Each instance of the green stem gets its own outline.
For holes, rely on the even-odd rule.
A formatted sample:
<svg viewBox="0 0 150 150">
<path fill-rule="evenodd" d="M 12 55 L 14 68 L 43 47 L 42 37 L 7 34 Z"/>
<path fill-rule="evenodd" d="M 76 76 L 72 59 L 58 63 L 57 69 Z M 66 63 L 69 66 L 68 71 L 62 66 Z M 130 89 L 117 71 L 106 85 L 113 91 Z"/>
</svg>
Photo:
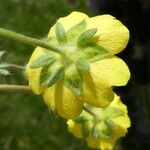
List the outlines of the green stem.
<svg viewBox="0 0 150 150">
<path fill-rule="evenodd" d="M 26 67 L 18 65 L 14 64 L 8 64 L 7 62 L 8 68 L 12 69 L 10 68 L 21 70 L 23 70 L 24 72 L 25 68 Z"/>
<path fill-rule="evenodd" d="M 24 35 L 11 31 L 6 29 L 0 28 L 0 35 L 8 38 L 22 42 L 30 45 L 44 47 L 42 48 L 48 49 L 54 52 L 58 53 L 62 53 L 62 50 L 59 49 L 50 45 L 48 45 L 50 44 L 42 40 L 37 39 Z"/>
<path fill-rule="evenodd" d="M 85 111 L 91 115 L 95 117 L 95 113 L 91 112 L 93 111 L 88 108 L 89 107 L 83 106 L 84 111 Z"/>
<path fill-rule="evenodd" d="M 4 84 L 0 84 L 0 91 L 11 91 L 24 92 L 28 92 L 32 90 L 28 87 L 30 86 L 20 85 L 14 85 Z"/>
<path fill-rule="evenodd" d="M 0 84 L 0 91 L 9 91 L 24 92 L 30 92 L 31 90 L 29 86 L 23 85 L 14 85 L 4 84 Z M 85 111 L 91 115 L 94 116 L 96 115 L 88 108 L 89 107 L 83 106 L 84 111 Z"/>
</svg>

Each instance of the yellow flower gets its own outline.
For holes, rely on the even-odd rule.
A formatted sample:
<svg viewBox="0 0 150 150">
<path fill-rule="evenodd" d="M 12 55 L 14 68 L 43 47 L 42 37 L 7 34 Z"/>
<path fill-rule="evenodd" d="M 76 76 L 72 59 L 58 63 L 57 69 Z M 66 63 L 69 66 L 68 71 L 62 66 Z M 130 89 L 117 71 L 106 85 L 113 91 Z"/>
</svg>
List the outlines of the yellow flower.
<svg viewBox="0 0 150 150">
<path fill-rule="evenodd" d="M 119 96 L 115 95 L 115 97 L 111 104 L 108 107 L 104 108 L 91 108 L 92 110 L 96 115 L 96 122 L 95 120 L 91 115 L 84 111 L 81 114 L 79 118 L 85 117 L 84 118 L 90 123 L 93 128 L 90 127 L 89 130 L 89 135 L 85 137 L 84 137 L 83 133 L 85 128 L 86 128 L 84 125 L 84 128 L 82 127 L 85 122 L 83 119 L 83 122 L 74 120 L 68 120 L 67 125 L 68 123 L 68 129 L 72 134 L 78 138 L 84 138 L 86 141 L 89 147 L 104 150 L 112 150 L 116 142 L 120 137 L 124 137 L 125 136 L 127 132 L 127 128 L 131 127 L 130 126 L 130 120 L 127 113 L 127 108 L 121 101 Z M 96 125 L 99 128 L 96 131 L 97 136 L 95 137 L 94 138 L 93 131 L 93 130 Z M 88 125 L 87 128 L 88 130 Z M 120 113 L 119 111 L 120 109 Z M 109 112 L 109 116 L 108 114 Z"/>
<path fill-rule="evenodd" d="M 58 54 L 48 50 L 42 49 L 41 47 L 37 47 L 33 53 L 26 67 L 26 71 L 29 82 L 29 85 L 34 93 L 38 95 L 43 93 L 44 102 L 45 101 L 49 108 L 58 112 L 62 117 L 67 118 L 73 119 L 80 115 L 84 102 L 92 105 L 98 107 L 105 107 L 112 101 L 114 97 L 114 93 L 111 88 L 111 86 L 122 86 L 126 85 L 130 77 L 130 73 L 128 68 L 124 61 L 113 55 L 123 50 L 126 46 L 128 42 L 129 38 L 129 32 L 127 28 L 119 21 L 110 15 L 103 15 L 90 18 L 85 14 L 80 12 L 72 12 L 71 14 L 65 17 L 60 18 L 57 22 L 50 30 L 47 38 L 47 42 L 53 46 L 57 47 L 63 51 L 65 55 L 63 57 Z M 41 66 L 36 64 L 40 68 L 33 66 L 33 62 L 35 66 L 35 60 L 42 60 L 44 55 L 45 66 Z M 48 57 L 55 61 L 52 61 L 47 63 Z M 41 82 L 44 78 L 44 86 L 42 86 Z M 48 63 L 50 64 L 48 67 Z M 64 71 L 62 74 L 62 70 Z"/>
</svg>

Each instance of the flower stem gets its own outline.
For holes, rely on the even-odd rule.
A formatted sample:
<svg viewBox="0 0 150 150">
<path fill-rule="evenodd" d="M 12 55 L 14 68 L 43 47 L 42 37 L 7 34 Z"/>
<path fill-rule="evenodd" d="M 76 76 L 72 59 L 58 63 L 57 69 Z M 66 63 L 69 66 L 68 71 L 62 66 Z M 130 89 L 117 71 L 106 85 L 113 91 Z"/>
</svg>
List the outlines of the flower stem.
<svg viewBox="0 0 150 150">
<path fill-rule="evenodd" d="M 31 92 L 31 90 L 29 86 L 23 85 L 16 85 L 4 84 L 0 84 L 0 91 L 9 91 L 24 92 Z M 96 115 L 88 108 L 89 107 L 83 106 L 84 111 L 85 111 L 91 115 L 94 116 Z"/>
<path fill-rule="evenodd" d="M 14 64 L 8 64 L 7 62 L 8 68 L 12 68 L 24 71 L 25 69 L 25 67 L 23 66 L 18 65 Z"/>
<path fill-rule="evenodd" d="M 24 92 L 28 92 L 32 90 L 28 87 L 30 86 L 20 85 L 14 85 L 4 84 L 0 84 L 0 91 L 11 91 Z"/>
<path fill-rule="evenodd" d="M 88 108 L 89 107 L 83 106 L 83 107 L 84 111 L 85 111 L 91 115 L 94 116 L 96 115 L 92 112 L 93 111 Z"/>
<path fill-rule="evenodd" d="M 11 39 L 15 40 L 31 45 L 35 46 L 39 46 L 50 50 L 57 53 L 62 53 L 62 50 L 59 49 L 50 45 L 48 44 L 50 43 L 45 42 L 45 41 L 34 38 L 24 35 L 18 33 L 2 28 L 0 28 L 0 35 Z"/>
</svg>

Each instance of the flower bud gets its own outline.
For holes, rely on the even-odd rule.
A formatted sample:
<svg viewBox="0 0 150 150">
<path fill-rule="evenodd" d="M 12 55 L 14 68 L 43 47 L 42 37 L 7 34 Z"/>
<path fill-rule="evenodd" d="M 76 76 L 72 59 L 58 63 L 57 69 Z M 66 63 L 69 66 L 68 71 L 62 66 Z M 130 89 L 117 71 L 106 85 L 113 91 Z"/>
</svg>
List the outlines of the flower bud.
<svg viewBox="0 0 150 150">
<path fill-rule="evenodd" d="M 126 107 L 121 101 L 119 96 L 115 95 L 115 97 L 111 104 L 105 108 L 96 108 L 92 107 L 88 108 L 96 115 L 94 117 L 89 114 L 85 111 L 83 111 L 79 117 L 77 119 L 73 120 L 69 120 L 67 121 L 68 127 L 69 132 L 70 132 L 75 136 L 78 138 L 82 138 L 85 139 L 89 147 L 103 150 L 107 149 L 109 150 L 113 149 L 114 146 L 117 140 L 121 137 L 125 136 L 127 132 L 127 128 L 131 127 L 130 126 L 130 120 L 127 113 L 127 109 Z"/>
</svg>

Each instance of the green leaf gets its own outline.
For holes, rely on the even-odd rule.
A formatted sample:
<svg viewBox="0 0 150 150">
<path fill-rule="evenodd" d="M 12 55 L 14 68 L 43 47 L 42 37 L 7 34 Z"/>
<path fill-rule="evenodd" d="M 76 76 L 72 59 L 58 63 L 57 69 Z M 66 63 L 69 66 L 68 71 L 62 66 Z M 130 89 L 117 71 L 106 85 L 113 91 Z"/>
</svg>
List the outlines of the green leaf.
<svg viewBox="0 0 150 150">
<path fill-rule="evenodd" d="M 82 85 L 83 87 L 82 83 L 82 79 L 81 75 L 75 66 L 71 65 L 73 66 L 70 66 L 67 70 L 66 68 L 64 79 L 64 84 L 70 89 L 78 96 L 81 96 L 82 94 L 82 87 L 83 89 Z"/>
<path fill-rule="evenodd" d="M 5 51 L 0 51 L 0 61 L 2 57 L 4 55 Z"/>
<path fill-rule="evenodd" d="M 67 39 L 65 30 L 64 29 L 64 28 L 61 23 L 57 22 L 56 25 L 56 30 L 55 28 L 56 36 L 56 37 L 59 43 L 64 44 L 62 43 L 66 43 Z"/>
<path fill-rule="evenodd" d="M 82 52 L 83 52 L 85 57 L 88 61 L 93 62 L 104 58 L 110 55 L 110 53 L 105 49 L 101 46 L 93 43 L 89 43 L 87 47 L 82 50 Z"/>
<path fill-rule="evenodd" d="M 67 39 L 71 40 L 76 38 L 84 31 L 86 27 L 86 23 L 85 20 L 82 20 L 82 21 L 68 30 L 67 35 Z"/>
<path fill-rule="evenodd" d="M 46 86 L 50 87 L 51 86 L 60 79 L 63 75 L 64 71 L 64 67 L 60 66 L 61 65 L 56 65 L 54 64 L 53 66 L 49 67 L 45 67 L 43 68 L 41 73 L 40 82 L 41 86 Z"/>
<path fill-rule="evenodd" d="M 79 70 L 84 71 L 89 71 L 90 69 L 90 65 L 86 59 L 82 57 L 80 59 L 79 57 L 76 61 L 76 66 Z"/>
<path fill-rule="evenodd" d="M 118 107 L 107 107 L 109 108 L 105 108 L 107 109 L 105 110 L 107 115 L 109 116 L 107 117 L 114 118 L 124 115 L 124 111 L 121 111 L 123 110 L 116 108 Z"/>
<path fill-rule="evenodd" d="M 6 76 L 11 74 L 10 73 L 8 70 L 4 69 L 0 69 L 0 75 Z"/>
<path fill-rule="evenodd" d="M 6 68 L 10 66 L 9 64 L 5 63 L 1 63 L 0 66 L 0 68 Z"/>
<path fill-rule="evenodd" d="M 77 45 L 80 47 L 87 45 L 87 43 L 89 43 L 92 37 L 96 34 L 97 30 L 96 28 L 92 28 L 94 29 L 90 29 L 83 32 L 79 37 L 77 41 Z"/>
<path fill-rule="evenodd" d="M 34 68 L 32 69 L 40 67 L 48 66 L 52 65 L 55 61 L 55 58 L 53 56 L 46 54 L 45 54 L 40 57 L 34 60 L 30 66 L 30 68 Z"/>
</svg>

